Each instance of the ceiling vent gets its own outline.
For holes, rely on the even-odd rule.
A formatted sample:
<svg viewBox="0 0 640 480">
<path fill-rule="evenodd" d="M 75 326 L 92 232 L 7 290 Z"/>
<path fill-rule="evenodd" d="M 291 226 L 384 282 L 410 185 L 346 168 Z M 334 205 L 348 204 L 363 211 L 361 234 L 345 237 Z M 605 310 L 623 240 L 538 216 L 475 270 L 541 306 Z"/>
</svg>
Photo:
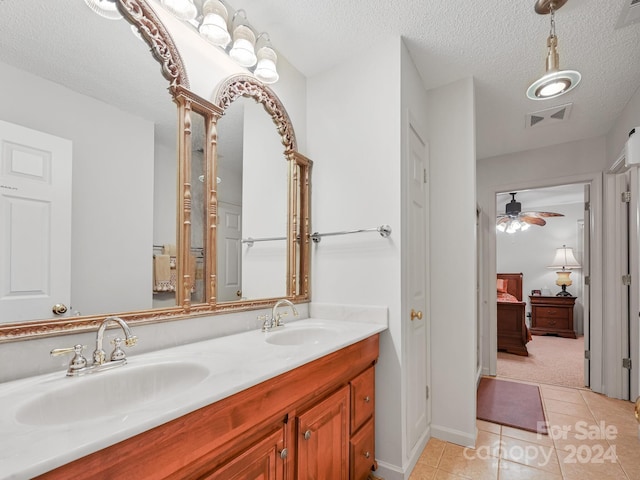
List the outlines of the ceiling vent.
<svg viewBox="0 0 640 480">
<path fill-rule="evenodd" d="M 616 29 L 622 28 L 632 24 L 640 22 L 640 0 L 625 0 L 622 9 L 620 16 L 616 25 Z"/>
<path fill-rule="evenodd" d="M 572 103 L 566 104 L 539 111 L 526 114 L 526 128 L 542 125 L 544 125 L 561 122 L 568 120 L 572 107 Z M 640 0 L 636 1 L 640 2 Z"/>
</svg>

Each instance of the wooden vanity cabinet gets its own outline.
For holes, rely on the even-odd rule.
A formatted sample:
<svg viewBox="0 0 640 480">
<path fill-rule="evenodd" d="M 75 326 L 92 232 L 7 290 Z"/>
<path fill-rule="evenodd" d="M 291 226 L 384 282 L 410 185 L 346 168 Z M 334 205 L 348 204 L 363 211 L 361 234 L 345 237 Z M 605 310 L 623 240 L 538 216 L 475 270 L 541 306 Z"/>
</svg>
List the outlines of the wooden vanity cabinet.
<svg viewBox="0 0 640 480">
<path fill-rule="evenodd" d="M 364 480 L 375 465 L 374 438 L 374 367 L 379 353 L 379 335 L 377 334 L 176 419 L 46 473 L 37 478 L 66 480 L 131 478 L 136 480 L 157 479 L 188 480 L 192 479 L 223 480 L 247 479 L 284 480 L 320 478 Z"/>
</svg>

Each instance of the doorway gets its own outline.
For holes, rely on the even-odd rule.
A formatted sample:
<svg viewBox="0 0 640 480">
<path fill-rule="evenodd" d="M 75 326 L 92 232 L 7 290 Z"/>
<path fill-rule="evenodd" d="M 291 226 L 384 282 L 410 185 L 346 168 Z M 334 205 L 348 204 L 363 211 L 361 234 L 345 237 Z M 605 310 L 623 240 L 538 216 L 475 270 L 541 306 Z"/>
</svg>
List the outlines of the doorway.
<svg viewBox="0 0 640 480">
<path fill-rule="evenodd" d="M 554 212 L 562 216 L 536 217 L 536 224 L 525 225 L 523 230 L 496 231 L 496 273 L 522 273 L 522 301 L 525 305 L 524 313 L 530 340 L 525 345 L 529 356 L 517 355 L 501 351 L 497 351 L 496 374 L 503 377 L 571 387 L 584 387 L 589 385 L 588 363 L 584 362 L 589 329 L 589 292 L 583 281 L 588 276 L 589 258 L 589 211 L 585 212 L 585 207 L 588 203 L 588 185 L 577 183 L 550 187 L 516 190 L 515 200 L 520 203 L 522 215 L 526 212 Z M 576 259 L 575 265 L 567 265 L 569 281 L 564 280 L 567 296 L 556 296 L 563 289 L 555 283 L 559 278 L 556 268 L 548 268 L 555 263 L 555 256 L 562 248 L 570 248 Z M 513 207 L 513 190 L 496 194 L 497 215 L 504 214 L 507 204 Z"/>
</svg>

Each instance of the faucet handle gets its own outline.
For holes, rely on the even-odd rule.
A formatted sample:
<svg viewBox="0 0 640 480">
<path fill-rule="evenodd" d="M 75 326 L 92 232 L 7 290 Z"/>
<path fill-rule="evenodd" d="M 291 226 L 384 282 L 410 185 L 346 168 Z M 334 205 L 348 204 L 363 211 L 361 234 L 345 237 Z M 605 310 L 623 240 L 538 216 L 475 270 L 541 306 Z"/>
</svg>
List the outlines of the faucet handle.
<svg viewBox="0 0 640 480">
<path fill-rule="evenodd" d="M 111 361 L 125 360 L 126 356 L 125 352 L 121 349 L 122 343 L 122 339 L 118 337 L 117 337 L 111 342 L 115 347 L 110 356 Z"/>
<path fill-rule="evenodd" d="M 125 339 L 125 346 L 130 347 L 135 346 L 137 343 L 138 338 L 134 335 L 132 335 L 126 338 Z"/>
<path fill-rule="evenodd" d="M 73 375 L 73 372 L 81 369 L 87 366 L 87 360 L 82 354 L 83 349 L 87 347 L 80 344 L 78 344 L 73 347 L 53 349 L 50 353 L 53 356 L 58 356 L 70 353 L 75 353 L 71 361 L 70 361 L 67 374 L 69 375 Z"/>
</svg>

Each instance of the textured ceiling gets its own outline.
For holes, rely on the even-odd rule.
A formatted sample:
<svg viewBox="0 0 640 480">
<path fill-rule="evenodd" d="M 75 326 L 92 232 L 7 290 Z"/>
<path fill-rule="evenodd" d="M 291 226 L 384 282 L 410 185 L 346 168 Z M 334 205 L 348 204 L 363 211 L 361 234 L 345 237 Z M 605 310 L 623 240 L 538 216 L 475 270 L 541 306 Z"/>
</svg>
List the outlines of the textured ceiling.
<svg viewBox="0 0 640 480">
<path fill-rule="evenodd" d="M 581 84 L 572 92 L 552 100 L 532 101 L 524 96 L 529 84 L 543 74 L 550 17 L 534 13 L 534 0 L 485 0 L 477 1 L 415 0 L 324 0 L 229 0 L 233 8 L 245 8 L 251 23 L 260 31 L 268 31 L 276 49 L 305 75 L 312 76 L 345 61 L 372 47 L 378 39 L 392 35 L 403 36 L 427 88 L 437 87 L 472 75 L 476 81 L 477 157 L 483 158 L 606 134 L 621 111 L 640 84 L 640 22 L 616 29 L 624 8 L 631 0 L 571 0 L 556 13 L 561 68 L 579 70 L 583 77 Z M 569 102 L 574 103 L 570 120 L 559 125 L 525 129 L 525 114 Z"/>
<path fill-rule="evenodd" d="M 530 101 L 524 93 L 529 84 L 543 73 L 549 18 L 533 13 L 533 0 L 485 0 L 470 2 L 438 0 L 326 0 L 321 2 L 308 0 L 229 0 L 233 8 L 244 8 L 256 30 L 269 32 L 275 48 L 305 75 L 312 76 L 349 60 L 389 36 L 403 36 L 427 88 L 437 87 L 472 75 L 476 82 L 477 154 L 479 159 L 605 134 L 640 84 L 640 22 L 616 29 L 624 8 L 630 0 L 571 0 L 556 14 L 561 67 L 579 70 L 583 76 L 582 83 L 573 91 L 554 100 Z M 0 0 L 0 61 L 15 65 L 98 98 L 111 99 L 118 108 L 132 109 L 142 116 L 156 119 L 161 115 L 173 122 L 172 104 L 166 91 L 167 83 L 159 73 L 159 66 L 148 53 L 148 47 L 131 35 L 125 23 L 105 20 L 92 13 L 81 0 L 58 2 L 35 0 Z M 526 114 L 569 102 L 573 103 L 570 118 L 564 122 L 525 128 Z M 121 74 L 132 71 L 140 82 L 137 86 L 126 84 Z M 137 72 L 137 66 L 146 66 L 147 73 Z"/>
</svg>

